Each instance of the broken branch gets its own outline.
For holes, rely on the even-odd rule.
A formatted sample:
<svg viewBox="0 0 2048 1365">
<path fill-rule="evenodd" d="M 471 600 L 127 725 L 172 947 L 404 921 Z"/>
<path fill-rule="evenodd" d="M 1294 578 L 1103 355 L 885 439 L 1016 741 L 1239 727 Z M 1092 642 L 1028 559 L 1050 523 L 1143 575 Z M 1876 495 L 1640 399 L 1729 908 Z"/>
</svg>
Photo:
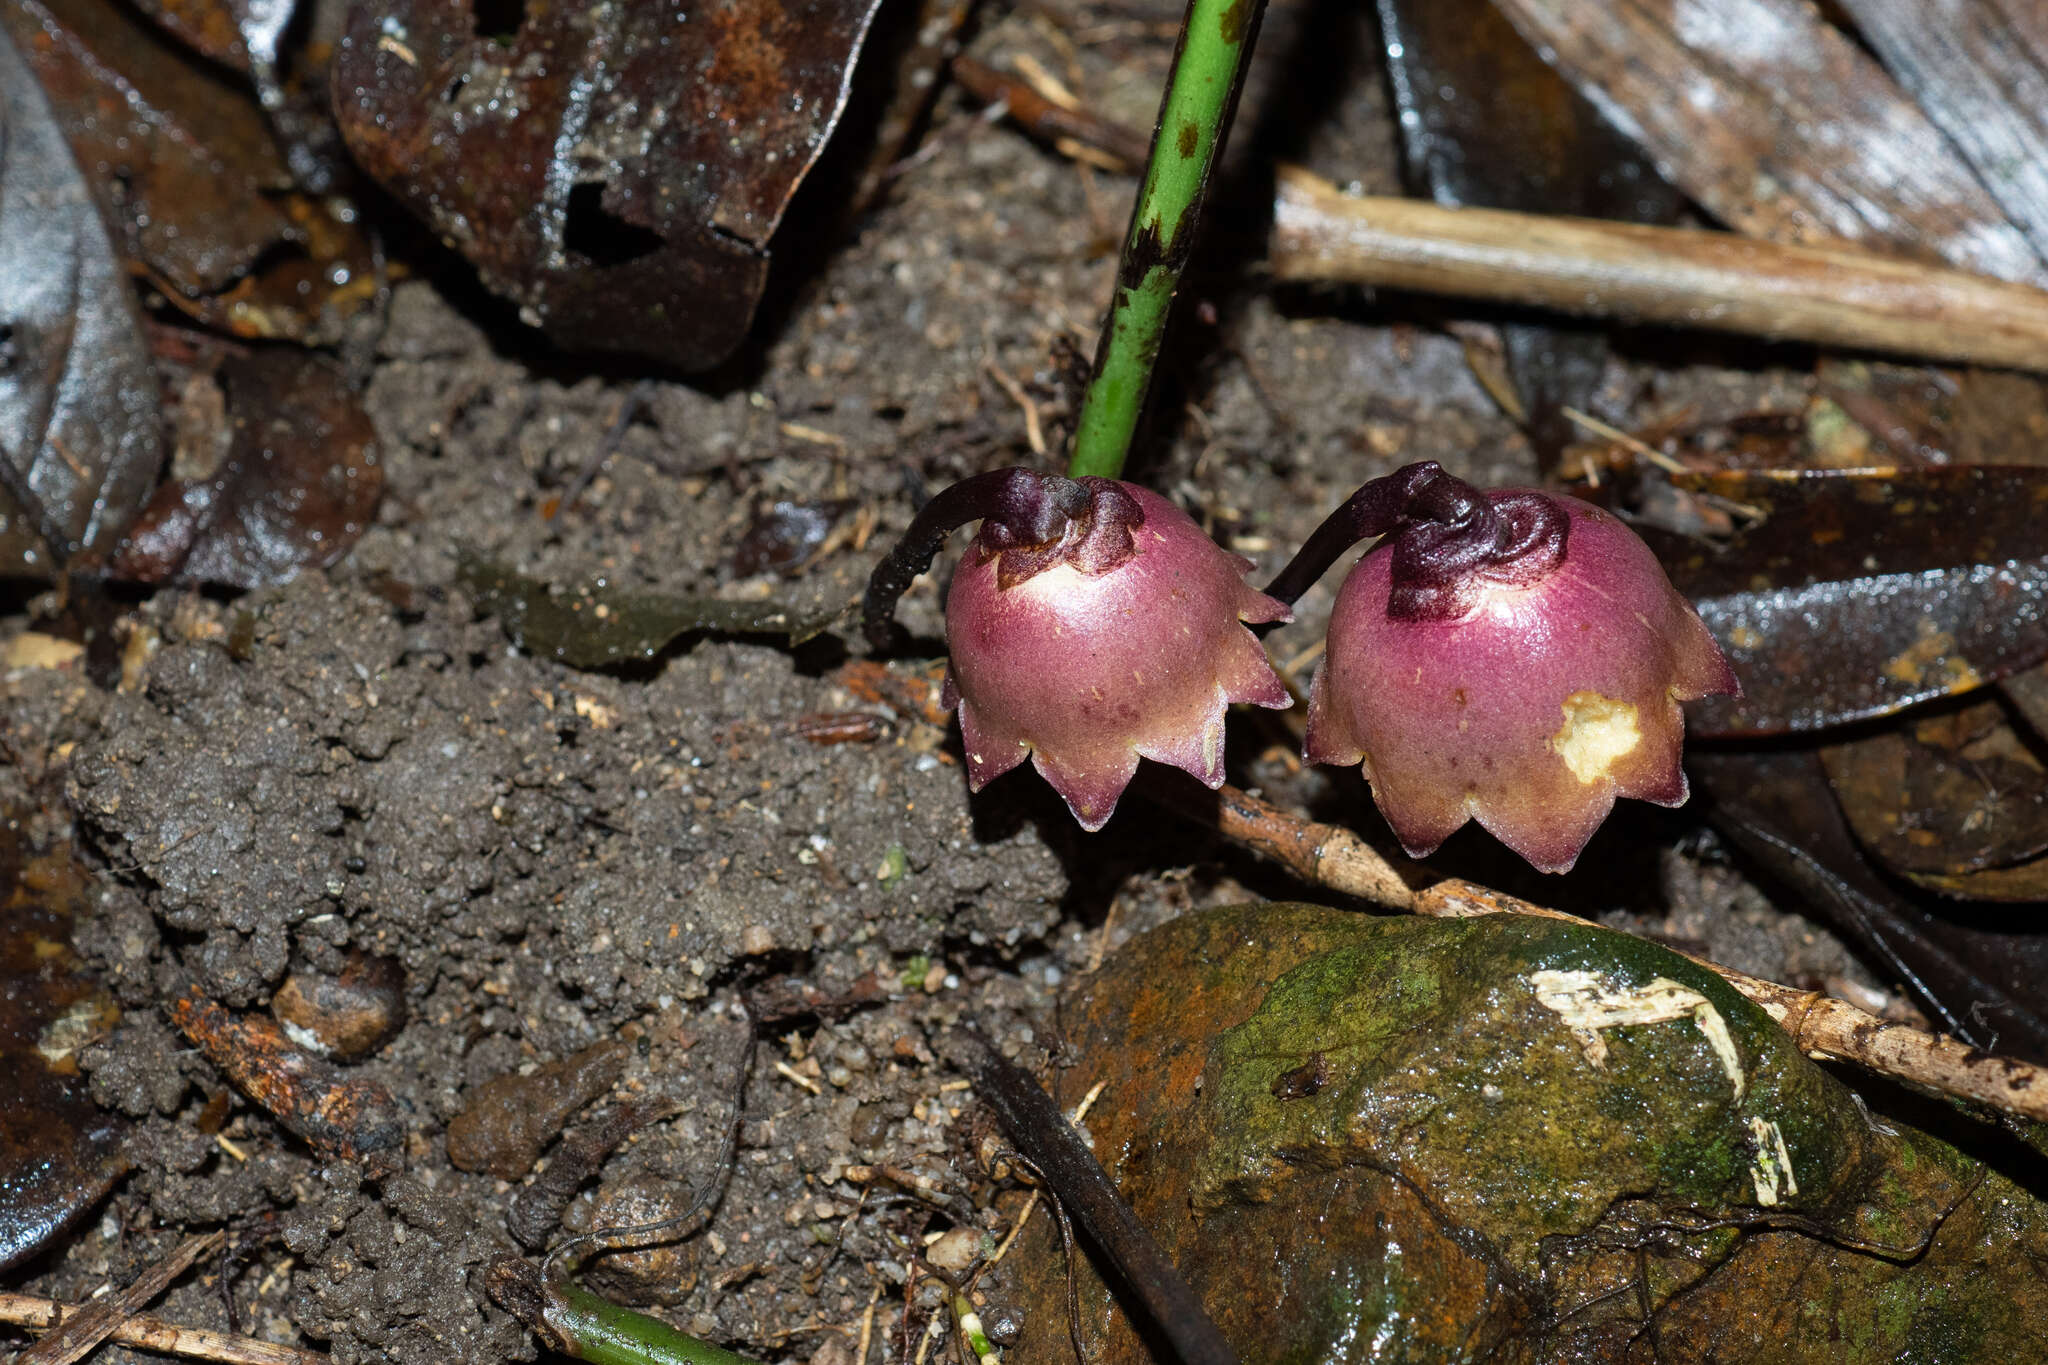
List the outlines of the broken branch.
<svg viewBox="0 0 2048 1365">
<path fill-rule="evenodd" d="M 1300 168 L 1281 168 L 1270 256 L 1276 278 L 1375 285 L 1527 305 L 1626 322 L 1708 329 L 1846 348 L 2048 371 L 2048 291 L 1852 247 L 1821 248 L 1775 244 L 1734 234 L 1476 209 L 1453 209 L 1415 200 L 1353 196 Z"/>
</svg>

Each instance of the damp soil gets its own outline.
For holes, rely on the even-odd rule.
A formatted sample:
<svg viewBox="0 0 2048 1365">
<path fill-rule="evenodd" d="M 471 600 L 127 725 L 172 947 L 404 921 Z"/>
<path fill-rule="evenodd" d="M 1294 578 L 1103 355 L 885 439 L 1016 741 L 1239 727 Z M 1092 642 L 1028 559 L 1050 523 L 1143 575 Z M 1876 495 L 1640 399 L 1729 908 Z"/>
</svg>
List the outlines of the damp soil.
<svg viewBox="0 0 2048 1365">
<path fill-rule="evenodd" d="M 393 298 L 365 390 L 389 478 L 379 522 L 339 567 L 245 597 L 164 592 L 132 605 L 130 667 L 120 689 L 98 689 L 76 667 L 7 673 L 0 795 L 47 839 L 73 838 L 95 886 L 77 943 L 124 1010 L 118 1027 L 82 1057 L 96 1100 L 135 1121 L 134 1171 L 15 1287 L 73 1299 L 158 1259 L 187 1229 L 232 1225 L 247 1254 L 184 1280 L 155 1310 L 169 1321 L 244 1328 L 325 1348 L 340 1365 L 534 1359 L 537 1344 L 483 1293 L 482 1268 L 516 1243 L 507 1216 L 560 1126 L 473 1121 L 488 1155 L 454 1165 L 449 1131 L 491 1083 L 611 1043 L 588 1117 L 642 1103 L 662 1111 L 576 1192 L 569 1228 L 681 1214 L 717 1168 L 749 1008 L 766 1013 L 727 1185 L 703 1229 L 663 1251 L 606 1259 L 595 1286 L 762 1360 L 852 1361 L 866 1324 L 893 1351 L 910 1260 L 956 1222 L 1000 1232 L 1020 1195 L 991 1184 L 975 1158 L 978 1112 L 941 1039 L 967 1019 L 1036 1062 L 1057 1038 L 1056 993 L 1131 934 L 1194 907 L 1307 891 L 1133 795 L 1103 834 L 1083 836 L 1037 779 L 1020 772 L 969 798 L 956 731 L 846 669 L 869 657 L 849 619 L 801 647 L 689 634 L 646 663 L 582 671 L 517 648 L 460 584 L 464 555 L 545 580 L 846 606 L 918 491 L 1033 456 L 1030 432 L 1058 445 L 1111 283 L 1133 181 L 1070 161 L 945 95 L 916 161 L 850 230 L 792 234 L 755 349 L 711 382 L 626 373 L 547 353 L 445 261 L 421 261 Z M 1535 457 L 1423 304 L 1267 287 L 1250 266 L 1271 166 L 1282 157 L 1374 192 L 1398 189 L 1393 137 L 1362 11 L 1275 5 L 1261 61 L 1307 76 L 1265 81 L 1245 109 L 1222 204 L 1135 470 L 1268 574 L 1348 490 L 1409 460 L 1434 459 L 1478 482 L 1535 481 Z M 406 1023 L 352 1072 L 388 1087 L 407 1119 L 397 1171 L 322 1158 L 242 1097 L 166 1021 L 160 1005 L 191 983 L 233 1010 L 261 1010 L 292 971 L 337 972 L 356 950 L 401 964 Z M 1683 811 L 1617 818 L 1571 879 L 1525 882 L 1473 835 L 1446 849 L 1445 866 L 1679 939 L 1760 974 L 1870 983 L 1832 939 L 1767 907 Z M 987 23 L 972 46 L 996 65 L 1030 53 L 1113 118 L 1143 125 L 1172 47 L 1168 6 L 1123 6 L 1075 43 L 1024 14 Z M 1690 404 L 1705 422 L 1784 399 L 1794 381 L 1718 350 L 1708 360 L 1644 355 L 1615 368 L 1610 416 Z M 1303 772 L 1288 721 L 1265 713 L 1232 719 L 1233 781 L 1386 839 L 1356 774 Z M 734 557 L 775 502 L 837 506 L 791 571 L 737 577 Z M 892 678 L 922 686 L 937 658 L 945 561 L 904 600 L 908 643 L 884 662 Z M 1270 642 L 1305 684 L 1328 589 Z M 566 497 L 640 383 L 648 403 L 587 486 Z"/>
</svg>

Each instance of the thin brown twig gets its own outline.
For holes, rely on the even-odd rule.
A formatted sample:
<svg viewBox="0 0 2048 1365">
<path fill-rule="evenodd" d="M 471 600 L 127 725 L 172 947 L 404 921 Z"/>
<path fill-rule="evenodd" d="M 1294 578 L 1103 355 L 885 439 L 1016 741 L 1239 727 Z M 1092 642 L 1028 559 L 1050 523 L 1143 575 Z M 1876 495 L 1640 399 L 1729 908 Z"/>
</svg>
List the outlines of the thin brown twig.
<svg viewBox="0 0 2048 1365">
<path fill-rule="evenodd" d="M 16 1365 L 70 1365 L 86 1356 L 160 1294 L 193 1264 L 217 1250 L 225 1242 L 225 1233 L 217 1231 L 185 1238 L 165 1258 L 143 1271 L 133 1282 L 66 1315 L 58 1329 L 19 1355 Z"/>
<path fill-rule="evenodd" d="M 1270 253 L 1273 274 L 1282 280 L 1349 282 L 1532 305 L 1569 313 L 2041 371 L 2048 370 L 2048 291 L 1846 245 L 1819 248 L 1760 241 L 1735 234 L 1476 209 L 1453 209 L 1414 200 L 1353 196 L 1299 168 L 1281 168 Z"/>
<path fill-rule="evenodd" d="M 1002 104 L 1015 122 L 1031 135 L 1050 143 L 1064 155 L 1087 160 L 1107 170 L 1125 170 L 1144 165 L 1149 149 L 1149 138 L 1138 131 L 1094 116 L 1082 107 L 1067 107 L 1049 97 L 1023 78 L 995 70 L 967 56 L 954 57 L 950 69 L 955 80 L 974 98 L 988 105 Z M 1081 158 L 1077 147 L 1107 154 L 1108 162 L 1095 158 Z"/>
<path fill-rule="evenodd" d="M 1421 863 L 1387 857 L 1350 830 L 1310 820 L 1226 785 L 1212 797 L 1187 783 L 1159 783 L 1148 789 L 1172 808 L 1289 869 L 1304 881 L 1392 909 L 1449 918 L 1505 913 L 1587 923 L 1579 918 L 1456 878 L 1438 879 Z M 2048 1068 L 1986 1053 L 1950 1037 L 1884 1020 L 1842 1000 L 1753 977 L 1707 960 L 1684 955 L 1717 974 L 1772 1017 L 1808 1057 L 1842 1062 L 2030 1119 L 2048 1122 Z"/>
<path fill-rule="evenodd" d="M 151 1315 L 136 1315 L 118 1324 L 106 1339 L 126 1346 L 228 1365 L 328 1365 L 329 1357 L 325 1353 L 203 1329 L 178 1326 Z M 29 1294 L 0 1292 L 0 1322 L 38 1329 L 57 1327 L 79 1313 L 81 1306 Z"/>
</svg>

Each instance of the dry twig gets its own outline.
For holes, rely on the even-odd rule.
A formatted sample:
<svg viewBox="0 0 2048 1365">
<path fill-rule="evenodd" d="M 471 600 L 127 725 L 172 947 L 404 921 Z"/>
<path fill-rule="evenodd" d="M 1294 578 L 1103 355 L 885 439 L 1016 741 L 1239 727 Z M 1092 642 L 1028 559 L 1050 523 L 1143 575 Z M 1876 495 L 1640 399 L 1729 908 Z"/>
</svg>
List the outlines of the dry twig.
<svg viewBox="0 0 2048 1365">
<path fill-rule="evenodd" d="M 2048 291 L 1847 246 L 1826 249 L 1769 243 L 1732 234 L 1476 209 L 1451 209 L 1416 200 L 1352 196 L 1305 170 L 1281 169 L 1270 255 L 1277 278 L 1386 286 L 1538 306 L 1563 312 L 2034 370 L 2048 370 Z"/>
<path fill-rule="evenodd" d="M 2048 1122 L 2048 1068 L 1985 1053 L 1952 1038 L 1881 1019 L 1843 1000 L 1756 978 L 1709 961 L 1691 958 L 1718 975 L 1776 1020 L 1809 1057 L 1852 1063 L 1867 1070 L 2030 1119 Z M 1432 875 L 1421 863 L 1389 859 L 1348 829 L 1309 820 L 1226 785 L 1213 798 L 1187 783 L 1156 783 L 1151 791 L 1185 815 L 1211 827 L 1230 840 L 1278 862 L 1305 881 L 1396 910 L 1447 918 L 1509 913 L 1586 923 L 1577 917 L 1455 878 L 1416 887 Z"/>
<path fill-rule="evenodd" d="M 166 1288 L 198 1260 L 220 1249 L 226 1234 L 217 1232 L 187 1237 L 163 1259 L 142 1272 L 131 1284 L 113 1291 L 65 1316 L 57 1330 L 19 1355 L 17 1365 L 73 1365 L 119 1329 L 120 1325 L 164 1292 Z"/>
<path fill-rule="evenodd" d="M 1015 122 L 1034 136 L 1050 143 L 1063 154 L 1116 172 L 1144 165 L 1150 140 L 1138 131 L 1098 118 L 1076 103 L 1062 103 L 1025 80 L 996 70 L 966 56 L 956 56 L 950 65 L 953 78 L 974 98 L 990 105 L 1002 104 Z"/>
<path fill-rule="evenodd" d="M 131 1347 L 231 1365 L 327 1365 L 329 1358 L 324 1353 L 203 1329 L 176 1326 L 151 1315 L 137 1315 L 117 1324 L 106 1339 Z M 53 1328 L 78 1315 L 81 1307 L 34 1295 L 0 1292 L 0 1322 L 38 1329 Z"/>
</svg>

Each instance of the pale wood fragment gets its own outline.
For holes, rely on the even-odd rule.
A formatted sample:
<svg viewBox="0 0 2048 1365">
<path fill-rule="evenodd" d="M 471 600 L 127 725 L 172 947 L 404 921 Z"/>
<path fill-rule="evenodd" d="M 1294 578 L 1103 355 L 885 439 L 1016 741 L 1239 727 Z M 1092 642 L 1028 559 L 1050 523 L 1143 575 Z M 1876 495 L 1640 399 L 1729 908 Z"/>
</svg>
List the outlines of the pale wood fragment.
<svg viewBox="0 0 2048 1365">
<path fill-rule="evenodd" d="M 1284 167 L 1279 174 L 1269 265 L 1279 279 L 1347 282 L 1508 302 L 1624 321 L 1706 329 L 1951 361 L 2048 371 L 2048 291 L 1840 244 L 1830 249 L 1759 241 L 1734 234 L 1478 209 L 1454 209 L 1410 199 L 1351 196 L 1306 171 Z"/>
</svg>

